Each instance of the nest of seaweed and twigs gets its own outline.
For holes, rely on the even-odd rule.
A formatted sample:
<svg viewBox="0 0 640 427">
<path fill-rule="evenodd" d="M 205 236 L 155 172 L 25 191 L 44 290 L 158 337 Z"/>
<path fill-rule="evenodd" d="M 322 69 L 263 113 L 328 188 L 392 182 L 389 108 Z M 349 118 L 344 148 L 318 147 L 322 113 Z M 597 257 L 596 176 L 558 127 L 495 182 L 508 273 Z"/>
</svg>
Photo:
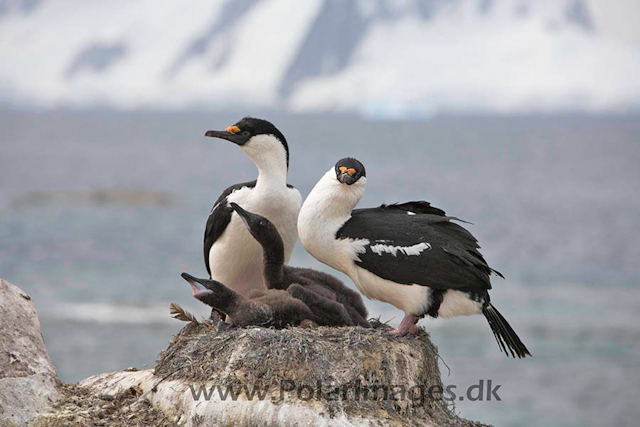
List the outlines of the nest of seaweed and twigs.
<svg viewBox="0 0 640 427">
<path fill-rule="evenodd" d="M 331 416 L 341 412 L 357 415 L 385 412 L 390 418 L 400 419 L 406 415 L 428 416 L 439 426 L 439 421 L 449 423 L 456 418 L 444 400 L 438 399 L 411 400 L 406 396 L 402 399 L 389 398 L 394 386 L 402 386 L 408 392 L 412 386 L 442 386 L 438 365 L 437 349 L 422 329 L 415 335 L 403 337 L 388 334 L 389 327 L 373 319 L 374 328 L 350 327 L 317 327 L 313 328 L 293 327 L 282 329 L 252 327 L 243 329 L 235 328 L 217 332 L 215 325 L 207 321 L 189 324 L 173 339 L 168 348 L 161 353 L 155 365 L 155 375 L 162 379 L 187 381 L 194 385 L 235 387 L 241 394 L 252 389 L 268 390 L 272 401 L 300 401 L 295 391 L 283 396 L 281 392 L 282 384 L 294 385 L 296 390 L 321 390 L 324 398 L 333 390 L 333 399 L 325 398 L 321 402 Z M 374 391 L 365 399 L 354 400 L 356 387 Z M 345 388 L 347 399 L 340 398 Z M 387 396 L 382 388 L 374 388 L 387 386 Z"/>
</svg>

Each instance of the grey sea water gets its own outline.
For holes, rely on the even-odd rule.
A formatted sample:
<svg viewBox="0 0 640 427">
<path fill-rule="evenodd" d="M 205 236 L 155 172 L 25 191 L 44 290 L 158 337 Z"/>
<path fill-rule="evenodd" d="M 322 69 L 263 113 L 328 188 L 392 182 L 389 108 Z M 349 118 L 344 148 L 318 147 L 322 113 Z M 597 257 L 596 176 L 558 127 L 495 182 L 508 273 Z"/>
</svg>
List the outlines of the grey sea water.
<svg viewBox="0 0 640 427">
<path fill-rule="evenodd" d="M 589 116 L 507 117 L 437 117 L 425 122 L 372 122 L 350 116 L 294 116 L 266 112 L 254 114 L 273 120 L 288 138 L 291 151 L 290 181 L 306 195 L 320 176 L 340 158 L 354 155 L 367 166 L 368 187 L 361 206 L 422 199 L 475 224 L 468 227 L 478 238 L 491 265 L 505 274 L 507 280 L 494 280 L 493 300 L 535 356 L 528 360 L 511 360 L 501 354 L 482 316 L 419 322 L 429 331 L 449 369 L 442 363 L 443 380 L 461 391 L 483 379 L 499 385 L 500 401 L 456 401 L 455 408 L 462 416 L 498 425 L 634 425 L 640 413 L 636 400 L 640 390 L 640 236 L 637 229 L 640 218 L 640 117 Z M 207 129 L 223 129 L 237 120 L 243 113 L 214 114 L 131 112 L 6 112 L 0 112 L 0 276 L 22 287 L 36 301 L 47 346 L 63 380 L 72 382 L 95 373 L 135 366 L 152 366 L 156 355 L 183 324 L 169 318 L 168 302 L 176 302 L 204 317 L 209 311 L 191 298 L 190 289 L 178 275 L 183 271 L 205 277 L 201 246 L 204 223 L 214 200 L 227 185 L 255 178 L 254 164 L 233 144 L 202 137 Z M 367 301 L 371 315 L 397 323 L 403 315 L 389 305 Z M 291 263 L 323 269 L 298 243 Z"/>
</svg>

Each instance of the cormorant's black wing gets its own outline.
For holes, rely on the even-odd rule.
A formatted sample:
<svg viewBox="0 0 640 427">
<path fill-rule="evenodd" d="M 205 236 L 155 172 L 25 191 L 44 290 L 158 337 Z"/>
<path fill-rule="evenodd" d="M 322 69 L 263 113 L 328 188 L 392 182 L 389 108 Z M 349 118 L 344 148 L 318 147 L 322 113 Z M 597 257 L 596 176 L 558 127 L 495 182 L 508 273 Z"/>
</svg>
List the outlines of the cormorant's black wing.
<svg viewBox="0 0 640 427">
<path fill-rule="evenodd" d="M 446 216 L 444 211 L 431 206 L 428 202 L 409 202 L 404 204 L 384 205 L 377 208 L 355 210 L 351 217 L 337 233 L 336 238 L 366 239 L 370 242 L 364 247 L 365 252 L 358 254 L 359 258 L 356 264 L 382 278 L 404 284 L 419 284 L 438 289 L 491 289 L 489 277 L 491 273 L 501 274 L 490 268 L 478 250 L 479 246 L 472 234 L 459 225 L 450 221 L 457 218 Z"/>
<path fill-rule="evenodd" d="M 253 181 L 236 184 L 229 187 L 221 194 L 215 203 L 211 211 L 207 221 L 204 236 L 204 256 L 206 268 L 211 277 L 209 261 L 209 253 L 212 246 L 222 234 L 231 220 L 233 210 L 227 202 L 227 198 L 231 193 L 244 187 L 254 188 L 257 181 Z"/>
</svg>

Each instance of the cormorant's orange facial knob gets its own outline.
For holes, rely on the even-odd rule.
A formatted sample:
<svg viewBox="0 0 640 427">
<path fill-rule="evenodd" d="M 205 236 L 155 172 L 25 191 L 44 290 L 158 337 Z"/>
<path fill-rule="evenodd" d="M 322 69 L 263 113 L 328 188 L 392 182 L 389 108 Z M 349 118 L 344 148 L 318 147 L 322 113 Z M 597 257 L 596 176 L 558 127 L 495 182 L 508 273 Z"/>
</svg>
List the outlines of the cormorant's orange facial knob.
<svg viewBox="0 0 640 427">
<path fill-rule="evenodd" d="M 345 166 L 337 168 L 339 169 L 340 173 L 344 173 L 347 172 L 347 167 L 343 167 Z"/>
<path fill-rule="evenodd" d="M 235 134 L 240 132 L 240 128 L 239 127 L 234 125 L 235 126 L 230 126 L 226 128 L 226 131 L 232 134 Z"/>
<path fill-rule="evenodd" d="M 351 176 L 355 175 L 356 173 L 356 169 L 352 168 L 348 168 L 347 171 L 347 173 Z"/>
</svg>

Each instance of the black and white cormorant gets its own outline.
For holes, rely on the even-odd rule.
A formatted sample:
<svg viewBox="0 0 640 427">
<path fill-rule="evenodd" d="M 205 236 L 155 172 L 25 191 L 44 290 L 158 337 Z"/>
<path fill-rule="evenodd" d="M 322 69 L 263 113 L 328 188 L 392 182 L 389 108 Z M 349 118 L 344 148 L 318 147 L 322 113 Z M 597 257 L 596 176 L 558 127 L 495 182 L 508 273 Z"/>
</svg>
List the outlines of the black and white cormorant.
<svg viewBox="0 0 640 427">
<path fill-rule="evenodd" d="M 328 274 L 308 268 L 301 268 L 284 265 L 284 249 L 283 242 L 275 226 L 265 217 L 247 211 L 235 203 L 230 203 L 231 206 L 241 218 L 249 231 L 263 249 L 265 286 L 270 289 L 286 290 L 294 297 L 303 301 L 311 310 L 315 316 L 313 320 L 320 326 L 354 326 L 371 327 L 367 319 L 368 314 L 361 297 L 358 293 L 348 288 L 338 279 Z"/>
<path fill-rule="evenodd" d="M 317 183 L 305 201 L 299 215 L 298 228 L 301 241 L 306 250 L 318 260 L 348 275 L 364 295 L 370 298 L 390 303 L 405 313 L 404 319 L 393 332 L 403 334 L 416 331 L 415 325 L 422 316 L 445 317 L 483 313 L 486 318 L 500 347 L 505 353 L 522 358 L 531 354 L 502 315 L 491 305 L 488 291 L 491 287 L 489 275 L 493 274 L 502 275 L 489 267 L 479 250 L 478 242 L 466 229 L 451 221 L 457 219 L 423 201 L 410 202 L 365 209 L 354 209 L 364 194 L 366 183 L 365 167 L 356 159 L 346 158 L 339 161 Z"/>
<path fill-rule="evenodd" d="M 238 327 L 257 326 L 282 328 L 288 326 L 297 326 L 305 321 L 312 322 L 315 315 L 303 301 L 294 297 L 290 293 L 280 290 L 258 289 L 250 290 L 248 298 L 235 292 L 218 281 L 198 278 L 182 272 L 182 276 L 191 286 L 194 298 L 227 315 L 231 324 Z"/>
<path fill-rule="evenodd" d="M 262 248 L 251 236 L 230 206 L 230 202 L 235 202 L 269 219 L 276 227 L 282 238 L 284 246 L 284 263 L 288 262 L 297 239 L 296 223 L 302 200 L 299 191 L 286 183 L 289 160 L 288 144 L 284 136 L 272 123 L 261 119 L 245 117 L 224 131 L 207 131 L 205 136 L 224 139 L 236 144 L 251 158 L 258 168 L 258 180 L 234 185 L 226 189 L 214 204 L 207 222 L 204 237 L 204 256 L 206 267 L 212 279 L 219 281 L 240 294 L 245 295 L 253 288 L 263 288 L 263 275 Z"/>
</svg>

